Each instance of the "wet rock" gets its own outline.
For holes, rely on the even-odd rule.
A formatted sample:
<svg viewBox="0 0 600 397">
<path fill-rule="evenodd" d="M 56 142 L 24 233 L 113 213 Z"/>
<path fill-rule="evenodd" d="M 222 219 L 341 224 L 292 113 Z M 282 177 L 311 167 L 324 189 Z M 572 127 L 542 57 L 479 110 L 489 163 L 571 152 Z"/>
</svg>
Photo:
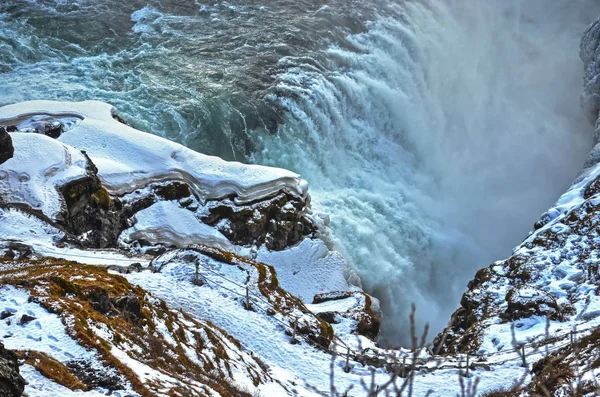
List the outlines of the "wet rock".
<svg viewBox="0 0 600 397">
<path fill-rule="evenodd" d="M 14 148 L 12 143 L 12 139 L 4 127 L 0 127 L 0 165 L 12 158 L 14 154 Z"/>
<path fill-rule="evenodd" d="M 36 317 L 28 315 L 29 314 L 23 314 L 18 323 L 18 324 L 22 326 L 36 319 Z"/>
<path fill-rule="evenodd" d="M 123 124 L 129 126 L 130 124 L 117 114 L 115 113 L 112 114 L 113 119 L 114 119 Z"/>
<path fill-rule="evenodd" d="M 25 381 L 19 372 L 19 368 L 17 356 L 13 352 L 5 349 L 3 343 L 0 343 L 0 396 L 7 397 L 19 397 L 23 395 L 25 385 Z"/>
<path fill-rule="evenodd" d="M 113 301 L 114 306 L 118 308 L 126 319 L 137 320 L 141 317 L 141 304 L 139 299 L 136 295 L 132 294 L 127 295 L 115 298 Z"/>
</svg>

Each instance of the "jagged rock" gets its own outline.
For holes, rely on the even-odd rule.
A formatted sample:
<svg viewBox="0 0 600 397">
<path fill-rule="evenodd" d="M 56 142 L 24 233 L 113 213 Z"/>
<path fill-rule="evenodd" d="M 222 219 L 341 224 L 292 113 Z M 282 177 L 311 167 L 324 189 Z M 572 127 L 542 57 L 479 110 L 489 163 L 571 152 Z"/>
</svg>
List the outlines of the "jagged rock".
<svg viewBox="0 0 600 397">
<path fill-rule="evenodd" d="M 97 248 L 114 247 L 121 231 L 127 227 L 127 216 L 120 201 L 116 198 L 111 197 L 107 191 L 102 185 L 97 175 L 98 170 L 86 154 L 88 162 L 86 176 L 63 185 L 60 189 L 62 195 L 66 203 L 67 210 L 61 222 L 67 231 L 75 235 L 83 246 Z"/>
<path fill-rule="evenodd" d="M 187 184 L 176 181 L 174 182 L 157 186 L 154 190 L 159 197 L 164 200 L 178 200 L 189 197 L 192 195 L 190 188 Z"/>
<path fill-rule="evenodd" d="M 22 258 L 26 258 L 30 257 L 33 253 L 32 249 L 29 245 L 16 242 L 9 242 L 8 246 L 8 250 L 6 254 L 9 258 L 13 259 Z"/>
<path fill-rule="evenodd" d="M 507 307 L 505 312 L 500 316 L 505 320 L 512 321 L 533 316 L 545 316 L 553 320 L 560 320 L 560 309 L 555 299 L 545 292 L 532 288 L 513 288 L 507 293 L 506 297 Z"/>
<path fill-rule="evenodd" d="M 274 197 L 260 202 L 247 205 L 237 205 L 230 199 L 208 202 L 209 214 L 203 217 L 202 221 L 211 226 L 216 226 L 222 234 L 228 238 L 232 243 L 239 245 L 260 245 L 265 244 L 269 250 L 282 250 L 299 242 L 305 237 L 314 233 L 317 229 L 305 215 L 306 209 L 310 206 L 309 199 L 303 201 L 286 193 L 281 193 Z"/>
<path fill-rule="evenodd" d="M 43 126 L 43 132 L 45 135 L 55 139 L 59 138 L 63 132 L 63 125 L 61 122 L 57 121 L 52 121 L 54 122 L 45 123 Z"/>
<path fill-rule="evenodd" d="M 108 293 L 104 288 L 97 286 L 93 286 L 85 288 L 84 293 L 91 303 L 92 307 L 97 311 L 103 314 L 106 314 L 110 312 L 112 308 L 112 305 Z"/>
<path fill-rule="evenodd" d="M 0 164 L 4 163 L 14 156 L 14 149 L 10 135 L 7 132 L 4 127 L 0 127 Z"/>
<path fill-rule="evenodd" d="M 66 365 L 78 379 L 90 389 L 103 388 L 112 391 L 123 390 L 124 386 L 120 378 L 113 374 L 109 374 L 100 372 L 87 361 L 83 360 L 74 360 L 66 363 Z"/>
<path fill-rule="evenodd" d="M 339 314 L 335 312 L 321 312 L 317 314 L 318 317 L 327 322 L 330 324 L 337 324 L 340 322 L 335 318 Z"/>
<path fill-rule="evenodd" d="M 36 317 L 28 315 L 29 314 L 23 314 L 21 318 L 20 319 L 18 324 L 23 326 L 24 325 L 36 319 Z"/>
<path fill-rule="evenodd" d="M 134 263 L 128 266 L 112 265 L 106 267 L 110 270 L 118 272 L 122 274 L 126 274 L 137 273 L 141 272 L 143 269 L 142 265 L 139 263 Z"/>
<path fill-rule="evenodd" d="M 0 320 L 3 320 L 12 316 L 15 314 L 9 311 L 5 310 L 0 313 Z"/>
<path fill-rule="evenodd" d="M 0 396 L 7 397 L 19 397 L 23 395 L 25 385 L 25 381 L 19 372 L 19 368 L 17 356 L 13 352 L 5 349 L 3 343 L 0 343 Z"/>
<path fill-rule="evenodd" d="M 348 319 L 353 321 L 352 330 L 356 334 L 365 336 L 375 341 L 379 333 L 381 324 L 381 314 L 378 305 L 373 304 L 373 301 L 370 296 L 361 291 L 339 291 L 329 293 L 317 294 L 313 299 L 313 304 L 316 305 L 334 301 L 347 300 L 347 304 L 344 311 L 335 312 L 326 310 L 327 311 L 320 312 L 316 309 L 317 316 L 331 324 L 339 323 L 341 319 Z"/>
<path fill-rule="evenodd" d="M 124 317 L 134 320 L 136 320 L 140 318 L 142 314 L 141 311 L 141 304 L 139 298 L 133 294 L 129 294 L 124 296 L 118 297 L 113 299 L 113 304 L 120 310 Z"/>
</svg>

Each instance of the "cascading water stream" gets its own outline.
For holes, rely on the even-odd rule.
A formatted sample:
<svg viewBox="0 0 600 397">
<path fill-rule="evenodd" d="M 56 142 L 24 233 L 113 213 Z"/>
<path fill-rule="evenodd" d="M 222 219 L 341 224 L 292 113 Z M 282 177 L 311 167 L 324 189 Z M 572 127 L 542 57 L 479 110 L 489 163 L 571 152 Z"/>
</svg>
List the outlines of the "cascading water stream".
<svg viewBox="0 0 600 397">
<path fill-rule="evenodd" d="M 287 168 L 299 172 L 310 182 L 314 208 L 330 214 L 335 245 L 357 269 L 368 292 L 381 299 L 386 317 L 384 335 L 391 343 L 406 342 L 407 313 L 411 303 L 417 304 L 419 325 L 430 321 L 435 332 L 444 327 L 475 270 L 507 255 L 576 175 L 592 143 L 591 129 L 578 106 L 582 72 L 577 50 L 582 32 L 600 11 L 600 4 L 592 0 L 507 0 L 503 1 L 433 0 L 352 2 L 337 0 L 322 2 L 307 0 L 208 2 L 200 0 L 104 0 L 4 0 L 0 7 L 0 105 L 31 99 L 103 100 L 117 106 L 121 115 L 138 128 L 177 140 L 200 152 Z"/>
<path fill-rule="evenodd" d="M 295 93 L 294 99 L 276 98 L 288 111 L 288 117 L 277 135 L 265 138 L 257 162 L 298 169 L 311 183 L 315 207 L 332 215 L 332 227 L 338 248 L 355 264 L 367 290 L 381 299 L 386 318 L 384 335 L 390 342 L 407 342 L 406 321 L 411 302 L 418 306 L 420 325 L 428 321 L 438 332 L 448 321 L 475 270 L 504 257 L 524 238 L 537 218 L 571 182 L 591 146 L 591 130 L 578 107 L 582 70 L 578 55 L 579 36 L 599 7 L 583 1 L 438 2 L 397 4 L 368 25 L 368 32 L 351 37 L 352 50 L 330 47 L 328 73 L 323 73 L 299 59 L 283 59 L 288 66 L 278 82 L 284 89 Z"/>
</svg>

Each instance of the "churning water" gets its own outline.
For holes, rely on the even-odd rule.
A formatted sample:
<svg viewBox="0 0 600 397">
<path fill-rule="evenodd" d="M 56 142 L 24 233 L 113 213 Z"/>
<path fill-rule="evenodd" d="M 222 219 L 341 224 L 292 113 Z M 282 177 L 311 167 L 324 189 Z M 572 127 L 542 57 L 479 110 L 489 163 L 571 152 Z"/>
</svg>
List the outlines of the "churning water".
<svg viewBox="0 0 600 397">
<path fill-rule="evenodd" d="M 436 332 L 444 326 L 475 270 L 509 254 L 511 248 L 524 238 L 534 222 L 572 181 L 591 146 L 591 130 L 578 106 L 583 74 L 577 51 L 581 34 L 600 12 L 600 4 L 593 0 L 466 0 L 282 1 L 246 0 L 223 2 L 196 0 L 3 0 L 0 6 L 0 105 L 28 99 L 101 100 L 114 104 L 128 121 L 138 128 L 173 139 L 202 152 L 228 158 L 290 168 L 302 174 L 311 184 L 314 208 L 330 214 L 335 243 L 357 269 L 367 290 L 381 299 L 386 317 L 384 336 L 394 343 L 404 341 L 409 303 L 417 303 L 420 323 L 430 322 Z"/>
</svg>

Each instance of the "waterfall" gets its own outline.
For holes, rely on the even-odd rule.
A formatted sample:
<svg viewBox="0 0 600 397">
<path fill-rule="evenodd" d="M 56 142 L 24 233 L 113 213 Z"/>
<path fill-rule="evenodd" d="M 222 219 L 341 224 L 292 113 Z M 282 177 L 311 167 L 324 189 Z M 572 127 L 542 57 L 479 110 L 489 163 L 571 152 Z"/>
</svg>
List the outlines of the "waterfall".
<svg viewBox="0 0 600 397">
<path fill-rule="evenodd" d="M 300 172 L 310 182 L 315 209 L 331 214 L 333 232 L 337 247 L 356 267 L 367 291 L 381 299 L 385 318 L 384 337 L 391 343 L 407 342 L 409 304 L 416 303 L 419 326 L 428 321 L 436 332 L 446 325 L 475 271 L 510 254 L 510 250 L 524 238 L 536 220 L 566 188 L 578 172 L 592 142 L 592 130 L 578 106 L 583 74 L 578 54 L 580 36 L 600 8 L 594 1 L 441 1 L 394 3 L 367 25 L 367 31 L 348 36 L 349 47 L 330 46 L 320 58 L 322 65 L 297 56 L 280 60 L 284 72 L 278 78 L 279 95 L 270 98 L 288 111 L 277 135 L 260 135 L 256 162 L 287 167 Z"/>
</svg>

